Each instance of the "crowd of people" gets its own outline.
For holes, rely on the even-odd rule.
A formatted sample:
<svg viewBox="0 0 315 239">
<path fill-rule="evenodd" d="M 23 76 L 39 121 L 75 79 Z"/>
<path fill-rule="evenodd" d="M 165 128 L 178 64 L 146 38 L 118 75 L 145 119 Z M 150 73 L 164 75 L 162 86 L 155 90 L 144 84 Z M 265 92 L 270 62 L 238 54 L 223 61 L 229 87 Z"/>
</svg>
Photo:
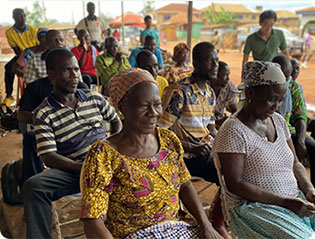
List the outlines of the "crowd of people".
<svg viewBox="0 0 315 239">
<path fill-rule="evenodd" d="M 314 134 L 307 136 L 308 120 L 302 86 L 297 81 L 300 65 L 297 59 L 289 58 L 285 38 L 280 30 L 272 29 L 278 17 L 272 10 L 264 11 L 260 16 L 260 29 L 248 37 L 244 49 L 242 72 L 242 83 L 237 87 L 229 80 L 230 68 L 227 62 L 220 61 L 218 53 L 219 45 L 206 42 L 197 43 L 192 50 L 184 43 L 178 43 L 174 48 L 173 57 L 174 65 L 164 66 L 159 44 L 159 36 L 149 15 L 144 18 L 146 28 L 139 37 L 142 46 L 132 50 L 129 58 L 120 52 L 117 39 L 113 36 L 104 37 L 105 32 L 110 35 L 110 30 L 95 14 L 95 5 L 89 1 L 87 8 L 89 15 L 80 21 L 75 30 L 80 44 L 70 50 L 65 48 L 64 40 L 59 30 L 37 29 L 27 24 L 23 9 L 14 9 L 13 16 L 15 23 L 7 32 L 8 41 L 16 55 L 6 66 L 5 82 L 7 96 L 3 104 L 12 104 L 12 85 L 15 73 L 24 78 L 25 89 L 19 104 L 18 117 L 23 138 L 23 194 L 25 218 L 27 227 L 27 238 L 51 238 L 52 221 L 51 212 L 51 203 L 65 196 L 81 192 L 82 197 L 81 218 L 87 238 L 185 238 L 230 239 L 231 235 L 225 227 L 221 198 L 216 194 L 210 215 L 206 215 L 199 198 L 190 180 L 193 175 L 220 186 L 226 186 L 227 192 L 226 204 L 231 217 L 231 230 L 240 238 L 310 238 L 315 232 L 315 145 Z M 219 159 L 226 185 L 220 185 L 214 157 Z M 311 181 L 308 177 L 303 165 L 310 164 Z M 92 84 L 102 84 L 101 94 L 93 89 Z M 248 61 L 251 51 L 255 61 Z M 110 126 L 104 128 L 104 121 Z M 180 207 L 182 202 L 186 211 Z M 279 48 L 283 54 L 278 55 Z"/>
</svg>

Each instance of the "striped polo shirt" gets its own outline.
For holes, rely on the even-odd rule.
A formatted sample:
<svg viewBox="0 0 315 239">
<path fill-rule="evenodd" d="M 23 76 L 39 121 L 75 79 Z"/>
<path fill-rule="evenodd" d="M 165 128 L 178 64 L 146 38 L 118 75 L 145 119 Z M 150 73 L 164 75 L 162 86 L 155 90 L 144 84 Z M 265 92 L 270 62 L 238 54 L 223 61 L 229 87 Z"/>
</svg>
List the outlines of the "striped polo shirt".
<svg viewBox="0 0 315 239">
<path fill-rule="evenodd" d="M 114 122 L 118 120 L 118 117 L 115 111 L 104 98 L 104 97 L 94 91 L 83 91 L 78 89 L 76 95 L 78 98 L 78 102 L 76 108 L 74 109 L 64 105 L 57 101 L 51 93 L 37 109 L 35 115 L 35 130 L 38 156 L 51 152 L 55 152 L 76 161 L 83 161 L 88 150 L 91 144 L 98 140 L 103 140 L 106 136 L 102 123 L 103 120 L 110 122 Z"/>
<path fill-rule="evenodd" d="M 195 81 L 193 76 L 183 79 L 169 86 L 164 90 L 162 102 L 163 114 L 159 122 L 160 125 L 166 128 L 172 128 L 179 138 L 189 142 L 195 143 L 204 142 L 211 144 L 211 138 L 207 126 L 210 124 L 215 124 L 215 116 L 214 112 L 215 104 L 215 95 L 213 89 L 207 84 L 204 92 L 201 91 Z"/>
</svg>

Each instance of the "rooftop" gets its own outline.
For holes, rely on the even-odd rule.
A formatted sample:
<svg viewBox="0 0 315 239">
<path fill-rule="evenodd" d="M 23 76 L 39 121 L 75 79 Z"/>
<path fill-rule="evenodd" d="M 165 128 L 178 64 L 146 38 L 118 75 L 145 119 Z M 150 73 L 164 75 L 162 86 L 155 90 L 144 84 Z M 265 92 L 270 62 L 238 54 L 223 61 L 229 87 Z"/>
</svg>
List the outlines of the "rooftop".
<svg viewBox="0 0 315 239">
<path fill-rule="evenodd" d="M 188 6 L 187 4 L 183 4 L 171 3 L 173 4 L 169 4 L 165 6 L 155 10 L 152 12 L 183 12 L 188 11 Z M 194 8 L 193 7 L 193 11 L 198 12 L 200 11 L 198 10 Z"/>
</svg>

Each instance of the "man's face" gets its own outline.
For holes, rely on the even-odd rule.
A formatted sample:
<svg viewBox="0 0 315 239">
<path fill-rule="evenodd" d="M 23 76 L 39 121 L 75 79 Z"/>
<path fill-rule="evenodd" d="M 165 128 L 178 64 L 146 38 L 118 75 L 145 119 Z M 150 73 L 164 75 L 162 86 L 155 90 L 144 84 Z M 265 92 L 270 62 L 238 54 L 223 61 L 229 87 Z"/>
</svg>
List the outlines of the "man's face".
<svg viewBox="0 0 315 239">
<path fill-rule="evenodd" d="M 150 18 L 146 20 L 145 23 L 145 24 L 147 28 L 151 28 L 152 24 L 152 18 L 151 20 Z"/>
<path fill-rule="evenodd" d="M 118 54 L 118 48 L 119 50 L 117 40 L 115 38 L 111 38 L 109 41 L 109 43 L 107 49 L 108 53 L 112 55 L 112 56 L 116 56 L 117 52 Z"/>
<path fill-rule="evenodd" d="M 226 86 L 229 80 L 230 70 L 231 69 L 227 66 L 223 66 L 222 69 L 220 68 L 216 82 L 217 85 L 222 88 Z"/>
<path fill-rule="evenodd" d="M 271 18 L 267 19 L 266 19 L 261 23 L 260 24 L 261 28 L 260 30 L 262 34 L 263 35 L 267 34 L 271 34 L 273 27 L 273 26 L 275 23 L 275 19 Z"/>
<path fill-rule="evenodd" d="M 82 31 L 82 32 L 80 31 L 78 38 L 81 44 L 82 45 L 85 39 L 85 42 L 89 45 L 91 43 L 91 39 L 89 33 L 86 31 Z"/>
<path fill-rule="evenodd" d="M 198 72 L 199 72 L 200 76 L 208 78 L 210 80 L 215 79 L 217 78 L 218 70 L 218 62 L 219 60 L 217 55 L 217 51 L 214 49 L 205 48 L 202 53 L 200 59 L 201 60 L 195 60 L 194 66 Z"/>
<path fill-rule="evenodd" d="M 60 32 L 59 31 L 55 31 L 48 34 L 46 34 L 46 45 L 48 49 L 54 49 L 60 47 L 65 47 L 65 43 L 63 38 Z"/>
<path fill-rule="evenodd" d="M 26 21 L 26 16 L 23 10 L 18 10 L 18 12 L 17 10 L 13 16 L 13 18 L 16 24 L 20 25 L 24 25 Z"/>
<path fill-rule="evenodd" d="M 145 57 L 145 59 L 142 59 L 141 66 L 138 66 L 141 68 L 150 72 L 154 79 L 156 79 L 158 70 L 158 62 L 156 56 L 152 54 L 150 57 Z"/>
<path fill-rule="evenodd" d="M 146 49 L 152 52 L 153 54 L 156 48 L 156 40 L 154 39 L 152 39 L 144 42 L 144 49 Z"/>
<path fill-rule="evenodd" d="M 292 75 L 291 73 L 292 79 L 293 80 L 295 81 L 297 78 L 299 74 L 300 70 L 300 65 L 298 61 L 296 60 L 291 60 L 292 68 L 293 68 L 292 71 Z"/>
<path fill-rule="evenodd" d="M 55 66 L 54 70 L 50 70 L 48 71 L 48 75 L 53 84 L 54 88 L 55 91 L 60 92 L 64 94 L 68 94 L 75 93 L 77 89 L 77 87 L 80 77 L 80 69 L 78 63 L 78 62 L 74 56 L 73 57 L 57 56 L 55 59 Z"/>
<path fill-rule="evenodd" d="M 87 9 L 87 13 L 88 11 L 89 15 L 94 15 L 95 13 L 95 5 L 93 4 L 88 4 Z"/>
</svg>

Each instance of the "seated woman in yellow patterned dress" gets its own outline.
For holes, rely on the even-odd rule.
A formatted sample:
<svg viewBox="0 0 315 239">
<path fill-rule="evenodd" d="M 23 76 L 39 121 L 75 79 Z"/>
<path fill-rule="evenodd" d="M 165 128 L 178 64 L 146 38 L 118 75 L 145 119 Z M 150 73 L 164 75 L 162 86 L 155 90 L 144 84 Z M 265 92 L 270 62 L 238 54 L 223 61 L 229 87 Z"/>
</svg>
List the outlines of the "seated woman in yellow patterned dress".
<svg viewBox="0 0 315 239">
<path fill-rule="evenodd" d="M 192 74 L 193 70 L 193 66 L 188 64 L 189 63 L 190 53 L 190 48 L 184 43 L 178 43 L 174 48 L 173 56 L 173 60 L 177 63 L 173 66 L 169 67 L 170 68 L 165 67 L 166 69 L 163 75 L 163 76 L 169 83 L 170 84 L 174 83 L 180 80 L 188 77 Z"/>
<path fill-rule="evenodd" d="M 183 161 L 183 149 L 179 140 L 173 132 L 156 126 L 162 112 L 159 90 L 156 82 L 150 73 L 138 68 L 131 68 L 117 73 L 109 83 L 109 94 L 116 109 L 122 112 L 125 118 L 123 130 L 101 142 L 96 142 L 91 148 L 84 163 L 81 174 L 82 208 L 81 214 L 87 238 L 177 238 L 221 238 L 213 228 L 206 215 L 197 194 L 190 181 L 190 175 Z M 180 200 L 194 217 L 199 225 L 194 225 L 181 221 L 179 217 L 179 200 Z"/>
</svg>

